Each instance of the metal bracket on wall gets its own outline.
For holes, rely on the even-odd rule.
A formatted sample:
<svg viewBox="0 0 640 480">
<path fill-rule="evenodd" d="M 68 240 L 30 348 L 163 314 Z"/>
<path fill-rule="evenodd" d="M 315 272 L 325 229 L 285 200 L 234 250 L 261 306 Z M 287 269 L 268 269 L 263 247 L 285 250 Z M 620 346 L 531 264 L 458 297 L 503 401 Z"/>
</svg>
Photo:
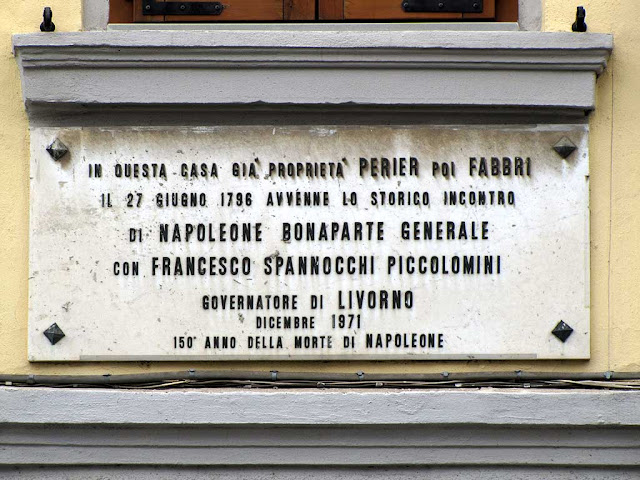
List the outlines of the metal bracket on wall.
<svg viewBox="0 0 640 480">
<path fill-rule="evenodd" d="M 223 4 L 219 2 L 178 2 L 174 1 L 164 2 L 158 2 L 155 0 L 144 0 L 142 6 L 142 11 L 143 15 L 220 15 L 224 8 Z"/>
<path fill-rule="evenodd" d="M 402 0 L 402 9 L 406 12 L 427 12 L 466 13 L 481 13 L 483 10 L 483 0 Z"/>
</svg>

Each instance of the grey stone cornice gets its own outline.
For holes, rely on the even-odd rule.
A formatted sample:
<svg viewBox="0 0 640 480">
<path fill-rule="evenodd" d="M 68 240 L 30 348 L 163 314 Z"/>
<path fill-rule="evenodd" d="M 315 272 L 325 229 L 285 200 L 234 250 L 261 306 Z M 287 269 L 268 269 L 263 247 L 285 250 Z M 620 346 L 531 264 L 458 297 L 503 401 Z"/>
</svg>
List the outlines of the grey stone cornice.
<svg viewBox="0 0 640 480">
<path fill-rule="evenodd" d="M 594 108 L 595 77 L 604 70 L 612 45 L 612 36 L 600 34 L 521 32 L 385 31 L 372 28 L 364 31 L 221 30 L 205 31 L 123 31 L 14 35 L 14 51 L 22 70 L 23 92 L 26 106 L 44 105 L 53 110 L 62 105 L 188 106 L 264 104 L 285 107 L 292 105 L 352 106 L 483 107 L 590 110 Z"/>
<path fill-rule="evenodd" d="M 516 389 L 398 390 L 303 390 L 287 389 L 252 391 L 234 389 L 149 391 L 106 389 L 22 388 L 0 387 L 0 424 L 126 424 L 200 425 L 292 425 L 446 425 L 561 426 L 640 427 L 640 392 L 630 391 L 549 390 Z"/>
<path fill-rule="evenodd" d="M 72 470 L 79 467 L 118 466 L 129 468 L 144 466 L 245 468 L 241 472 L 229 471 L 225 478 L 327 478 L 326 474 L 312 477 L 313 468 L 350 468 L 353 475 L 360 471 L 364 476 L 338 476 L 332 471 L 333 478 L 390 478 L 386 472 L 367 467 L 411 467 L 422 470 L 409 477 L 405 471 L 392 478 L 433 478 L 433 466 L 475 468 L 481 465 L 533 469 L 479 477 L 468 470 L 464 478 L 576 478 L 603 479 L 637 478 L 640 456 L 639 444 L 640 392 L 513 389 L 387 391 L 383 390 L 223 390 L 147 391 L 21 387 L 1 387 L 0 392 L 0 467 L 43 466 L 32 478 L 46 478 L 42 475 L 55 466 L 57 474 L 47 478 L 88 478 L 89 470 Z M 588 475 L 589 471 L 565 475 L 567 467 L 600 469 Z M 279 469 L 291 467 L 302 469 L 285 477 Z M 262 468 L 249 476 L 248 467 Z M 100 478 L 116 478 L 112 471 Z M 616 475 L 609 476 L 606 469 L 613 468 Z"/>
</svg>

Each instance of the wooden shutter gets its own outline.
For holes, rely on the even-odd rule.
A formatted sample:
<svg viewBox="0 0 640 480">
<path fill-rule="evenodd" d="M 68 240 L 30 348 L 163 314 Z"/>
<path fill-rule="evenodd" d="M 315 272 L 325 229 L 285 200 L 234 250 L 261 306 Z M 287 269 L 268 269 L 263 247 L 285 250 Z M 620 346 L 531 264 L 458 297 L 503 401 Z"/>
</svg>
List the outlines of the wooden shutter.
<svg viewBox="0 0 640 480">
<path fill-rule="evenodd" d="M 315 21 L 324 22 L 347 21 L 484 21 L 518 22 L 518 0 L 483 0 L 483 13 L 408 13 L 403 10 L 401 0 L 220 0 L 225 7 L 220 15 L 143 15 L 143 0 L 110 0 L 110 23 L 187 22 L 242 22 L 246 21 L 277 22 Z M 211 1 L 209 0 L 188 0 L 192 1 Z M 166 0 L 154 0 L 161 3 Z"/>
<path fill-rule="evenodd" d="M 406 20 L 411 21 L 422 20 L 451 21 L 474 20 L 495 20 L 496 16 L 496 2 L 500 0 L 483 0 L 483 9 L 481 13 L 426 12 L 422 13 L 406 12 L 402 7 L 402 0 L 344 0 L 344 20 L 390 20 L 399 21 Z"/>
</svg>

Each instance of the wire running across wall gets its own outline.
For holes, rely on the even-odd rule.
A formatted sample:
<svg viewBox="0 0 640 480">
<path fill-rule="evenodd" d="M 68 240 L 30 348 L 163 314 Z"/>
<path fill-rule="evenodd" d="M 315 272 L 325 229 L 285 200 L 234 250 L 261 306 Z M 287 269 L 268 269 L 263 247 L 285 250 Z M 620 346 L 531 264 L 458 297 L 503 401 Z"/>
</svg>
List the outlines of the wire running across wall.
<svg viewBox="0 0 640 480">
<path fill-rule="evenodd" d="M 191 369 L 185 372 L 165 372 L 124 375 L 0 375 L 0 385 L 9 386 L 71 388 L 106 388 L 145 390 L 215 388 L 268 389 L 450 389 L 501 388 L 572 389 L 629 390 L 640 390 L 640 373 L 628 372 L 579 373 L 513 372 L 471 373 L 407 374 L 366 374 L 362 372 L 325 374 L 314 372 L 272 372 L 212 371 Z"/>
</svg>

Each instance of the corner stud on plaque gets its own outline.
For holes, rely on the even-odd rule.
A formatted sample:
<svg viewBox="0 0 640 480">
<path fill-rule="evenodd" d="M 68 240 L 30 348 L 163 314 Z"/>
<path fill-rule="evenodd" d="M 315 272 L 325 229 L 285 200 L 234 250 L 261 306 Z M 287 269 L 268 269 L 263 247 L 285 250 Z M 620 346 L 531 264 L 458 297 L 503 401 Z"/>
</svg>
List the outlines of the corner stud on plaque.
<svg viewBox="0 0 640 480">
<path fill-rule="evenodd" d="M 564 159 L 568 158 L 577 148 L 577 147 L 570 139 L 565 136 L 560 139 L 553 147 L 553 150 Z"/>
<path fill-rule="evenodd" d="M 58 323 L 54 323 L 47 329 L 43 333 L 51 343 L 53 346 L 57 343 L 63 338 L 65 337 L 65 334 L 57 324 Z"/>
<path fill-rule="evenodd" d="M 570 337 L 574 330 L 567 324 L 563 321 L 560 321 L 554 328 L 551 333 L 564 343 Z"/>
<path fill-rule="evenodd" d="M 54 160 L 58 161 L 68 153 L 68 148 L 63 142 L 56 138 L 46 149 L 51 156 Z"/>
</svg>

